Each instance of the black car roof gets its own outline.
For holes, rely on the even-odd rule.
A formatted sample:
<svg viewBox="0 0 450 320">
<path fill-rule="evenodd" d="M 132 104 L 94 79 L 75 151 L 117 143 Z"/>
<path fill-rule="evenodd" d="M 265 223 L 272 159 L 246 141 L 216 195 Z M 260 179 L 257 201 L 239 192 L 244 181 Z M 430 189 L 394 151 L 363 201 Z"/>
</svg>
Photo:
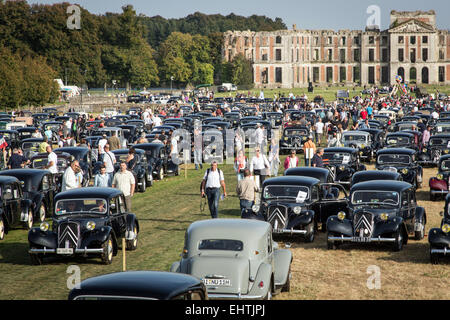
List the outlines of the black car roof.
<svg viewBox="0 0 450 320">
<path fill-rule="evenodd" d="M 440 134 L 435 134 L 430 137 L 430 139 L 433 138 L 450 138 L 450 133 L 438 133 Z"/>
<path fill-rule="evenodd" d="M 58 193 L 54 199 L 55 202 L 62 199 L 77 199 L 104 198 L 109 199 L 122 194 L 122 191 L 115 188 L 106 188 L 90 187 L 88 188 L 78 188 Z"/>
<path fill-rule="evenodd" d="M 414 136 L 414 134 L 407 132 L 401 131 L 397 131 L 399 132 L 392 132 L 387 134 L 386 137 L 387 138 L 391 136 L 400 136 L 413 138 Z"/>
<path fill-rule="evenodd" d="M 16 182 L 20 181 L 15 177 L 11 176 L 0 176 L 0 184 L 3 184 Z"/>
<path fill-rule="evenodd" d="M 353 153 L 357 153 L 359 149 L 347 147 L 331 147 L 329 148 L 324 148 L 324 152 L 326 153 L 333 152 L 342 152 Z"/>
<path fill-rule="evenodd" d="M 101 296 L 137 297 L 151 298 L 163 300 L 170 299 L 178 295 L 193 289 L 202 287 L 201 280 L 190 275 L 170 272 L 148 271 L 129 271 L 127 272 L 120 272 L 93 277 L 82 281 L 79 289 L 74 289 L 70 292 L 69 299 L 73 299 L 77 296 L 86 295 Z"/>
<path fill-rule="evenodd" d="M 329 175 L 330 175 L 330 171 L 328 169 L 316 167 L 296 167 L 294 168 L 290 168 L 285 171 L 284 176 L 301 176 L 312 177 L 318 179 L 322 182 L 327 182 L 326 180 Z"/>
<path fill-rule="evenodd" d="M 364 179 L 364 178 L 372 180 L 398 180 L 398 177 L 402 175 L 398 174 L 400 173 L 387 171 L 379 170 L 369 170 L 365 171 L 361 171 L 355 172 L 352 178 L 352 180 L 360 179 Z"/>
<path fill-rule="evenodd" d="M 133 145 L 134 148 L 139 149 L 145 150 L 154 149 L 159 149 L 165 147 L 165 145 L 158 143 L 141 143 L 143 144 L 139 144 Z"/>
<path fill-rule="evenodd" d="M 448 155 L 442 155 L 439 160 L 439 162 L 450 159 L 450 154 L 446 154 Z"/>
<path fill-rule="evenodd" d="M 411 184 L 403 181 L 391 180 L 373 180 L 357 183 L 352 186 L 350 191 L 352 192 L 356 190 L 366 190 L 375 191 L 373 190 L 382 191 L 394 191 L 401 192 L 408 189 L 412 187 Z"/>
<path fill-rule="evenodd" d="M 377 151 L 377 155 L 384 154 L 404 154 L 413 155 L 417 152 L 415 150 L 406 148 L 390 148 L 386 149 L 382 149 Z"/>
<path fill-rule="evenodd" d="M 127 149 L 123 148 L 125 149 L 118 149 L 111 151 L 112 153 L 117 154 L 115 153 L 122 154 L 126 154 L 124 153 L 128 154 L 129 151 L 128 147 Z M 137 148 L 135 148 L 133 149 L 137 152 L 135 153 L 141 154 L 145 153 L 145 150 Z"/>
<path fill-rule="evenodd" d="M 281 176 L 279 177 L 270 178 L 264 181 L 263 186 L 272 185 L 302 185 L 311 186 L 321 182 L 318 179 L 310 177 L 300 176 Z"/>
<path fill-rule="evenodd" d="M 0 171 L 0 175 L 3 176 L 12 176 L 18 178 L 20 181 L 22 177 L 29 176 L 44 176 L 45 174 L 49 174 L 50 172 L 49 170 L 39 169 L 9 169 L 11 170 L 6 170 Z"/>
</svg>

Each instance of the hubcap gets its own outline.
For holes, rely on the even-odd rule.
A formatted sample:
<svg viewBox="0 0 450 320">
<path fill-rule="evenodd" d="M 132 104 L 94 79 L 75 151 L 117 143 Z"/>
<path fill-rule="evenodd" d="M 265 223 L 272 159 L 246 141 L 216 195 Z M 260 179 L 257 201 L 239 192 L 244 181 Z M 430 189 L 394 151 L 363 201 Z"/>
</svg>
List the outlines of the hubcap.
<svg viewBox="0 0 450 320">
<path fill-rule="evenodd" d="M 42 205 L 40 208 L 40 222 L 44 222 L 45 218 L 45 207 Z"/>
<path fill-rule="evenodd" d="M 3 240 L 4 236 L 4 225 L 3 220 L 0 220 L 0 240 Z"/>
<path fill-rule="evenodd" d="M 108 242 L 107 252 L 108 256 L 108 260 L 112 260 L 113 249 L 112 248 L 112 242 L 110 239 Z"/>
<path fill-rule="evenodd" d="M 138 242 L 137 237 L 137 229 L 138 228 L 134 227 L 134 230 L 133 230 L 135 234 L 135 237 L 133 241 L 133 246 L 136 247 L 137 245 L 137 240 Z"/>
<path fill-rule="evenodd" d="M 28 212 L 28 226 L 31 230 L 31 228 L 33 224 L 33 217 L 32 212 Z"/>
</svg>

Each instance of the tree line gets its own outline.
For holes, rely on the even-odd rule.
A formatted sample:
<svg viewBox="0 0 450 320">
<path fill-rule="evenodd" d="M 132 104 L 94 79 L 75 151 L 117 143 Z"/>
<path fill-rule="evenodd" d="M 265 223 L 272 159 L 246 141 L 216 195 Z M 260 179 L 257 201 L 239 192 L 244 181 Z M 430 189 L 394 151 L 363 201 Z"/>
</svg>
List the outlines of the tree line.
<svg viewBox="0 0 450 320">
<path fill-rule="evenodd" d="M 50 5 L 36 4 L 30 5 L 24 0 L 18 1 L 0 1 L 0 70 L 4 76 L 0 81 L 0 106 L 14 107 L 26 104 L 41 105 L 56 99 L 54 78 L 68 79 L 68 84 L 91 87 L 111 87 L 114 79 L 119 87 L 134 87 L 141 88 L 168 84 L 173 79 L 174 84 L 179 86 L 228 82 L 239 84 L 251 84 L 251 63 L 241 56 L 228 63 L 222 61 L 223 32 L 230 30 L 240 30 L 267 31 L 287 28 L 279 18 L 273 20 L 264 16 L 243 17 L 232 14 L 226 16 L 218 15 L 207 15 L 197 12 L 182 19 L 166 19 L 159 16 L 151 17 L 137 15 L 132 5 L 122 6 L 122 13 L 106 13 L 102 15 L 95 15 L 80 7 L 80 29 L 71 30 L 67 26 L 69 2 Z"/>
</svg>

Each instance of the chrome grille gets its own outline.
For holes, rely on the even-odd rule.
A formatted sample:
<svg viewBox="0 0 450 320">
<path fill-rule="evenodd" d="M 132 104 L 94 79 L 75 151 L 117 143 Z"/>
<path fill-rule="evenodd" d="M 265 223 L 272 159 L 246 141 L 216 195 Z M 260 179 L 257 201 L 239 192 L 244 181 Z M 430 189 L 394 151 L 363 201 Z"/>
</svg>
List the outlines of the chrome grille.
<svg viewBox="0 0 450 320">
<path fill-rule="evenodd" d="M 272 206 L 270 206 L 268 210 L 268 222 L 272 225 L 274 232 L 278 229 L 283 229 L 286 227 L 288 216 L 288 208 L 284 206 L 276 205 Z"/>
<path fill-rule="evenodd" d="M 79 223 L 75 222 L 63 222 L 65 223 L 61 223 L 58 227 L 58 248 L 77 248 L 79 239 L 80 239 L 80 227 Z"/>
<path fill-rule="evenodd" d="M 359 212 L 354 214 L 354 235 L 355 237 L 366 238 L 371 238 L 373 233 L 374 223 L 374 216 L 372 213 L 364 212 Z"/>
</svg>

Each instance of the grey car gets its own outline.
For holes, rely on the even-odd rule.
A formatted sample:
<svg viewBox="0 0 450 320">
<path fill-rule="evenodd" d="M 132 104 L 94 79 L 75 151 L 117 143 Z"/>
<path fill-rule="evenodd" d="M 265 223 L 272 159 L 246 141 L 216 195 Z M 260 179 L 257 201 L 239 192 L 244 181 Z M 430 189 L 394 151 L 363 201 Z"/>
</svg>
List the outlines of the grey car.
<svg viewBox="0 0 450 320">
<path fill-rule="evenodd" d="M 290 268 L 292 261 L 292 252 L 287 249 L 279 249 L 277 243 L 272 241 L 272 228 L 270 224 L 263 221 L 239 219 L 215 219 L 193 222 L 186 231 L 184 247 L 181 260 L 172 264 L 170 271 L 193 275 L 201 279 L 207 287 L 209 299 L 245 299 L 250 300 L 271 299 L 272 295 L 284 291 L 290 291 Z"/>
</svg>

